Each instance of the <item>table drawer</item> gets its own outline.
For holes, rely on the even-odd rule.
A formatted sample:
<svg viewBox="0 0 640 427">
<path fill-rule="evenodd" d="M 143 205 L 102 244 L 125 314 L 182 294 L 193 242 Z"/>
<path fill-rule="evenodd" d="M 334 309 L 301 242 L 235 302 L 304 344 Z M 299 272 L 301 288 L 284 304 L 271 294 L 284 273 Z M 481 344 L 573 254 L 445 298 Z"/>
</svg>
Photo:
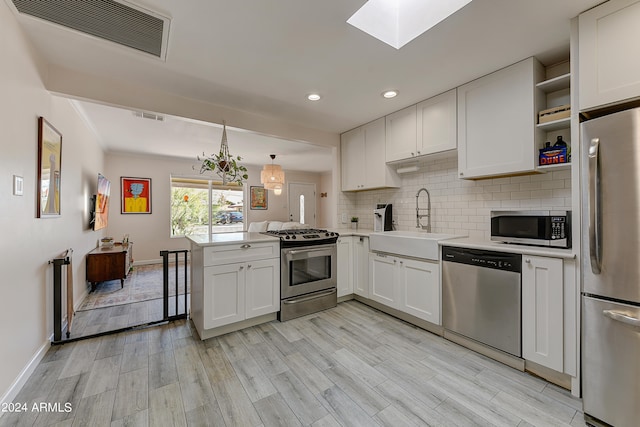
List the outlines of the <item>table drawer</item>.
<svg viewBox="0 0 640 427">
<path fill-rule="evenodd" d="M 262 242 L 260 243 L 249 243 L 226 245 L 209 246 L 204 248 L 204 266 L 212 266 L 224 264 L 249 261 L 259 259 L 276 258 L 280 256 L 280 249 L 279 242 L 268 243 Z"/>
</svg>

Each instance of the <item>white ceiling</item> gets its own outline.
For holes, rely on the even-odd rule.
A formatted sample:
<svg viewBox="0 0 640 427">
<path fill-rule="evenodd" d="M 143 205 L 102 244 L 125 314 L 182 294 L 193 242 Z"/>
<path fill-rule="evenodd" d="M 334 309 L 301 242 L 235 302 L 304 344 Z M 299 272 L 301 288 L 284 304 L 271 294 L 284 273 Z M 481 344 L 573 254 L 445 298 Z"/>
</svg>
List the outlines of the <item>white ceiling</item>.
<svg viewBox="0 0 640 427">
<path fill-rule="evenodd" d="M 568 55 L 570 19 L 602 0 L 475 0 L 434 28 L 397 50 L 346 23 L 347 19 L 364 4 L 366 0 L 251 0 L 233 1 L 211 0 L 136 0 L 135 4 L 172 18 L 166 62 L 115 44 L 88 36 L 27 16 L 17 17 L 38 50 L 49 62 L 96 76 L 115 79 L 264 116 L 275 117 L 310 128 L 339 133 L 425 99 L 530 56 L 535 56 L 548 65 Z M 197 154 L 214 142 L 219 145 L 219 129 L 170 120 L 163 122 L 171 128 L 167 131 L 140 119 L 130 120 L 131 112 L 115 112 L 103 106 L 84 104 L 85 109 L 107 150 L 153 152 L 184 157 L 186 152 Z M 299 144 L 282 141 L 271 149 L 275 139 L 257 140 L 245 133 L 249 146 L 257 156 L 268 159 L 268 153 L 282 154 L 281 163 L 286 169 L 303 170 L 330 169 L 331 162 L 328 150 L 303 144 L 302 150 L 312 150 L 307 157 L 319 160 L 303 164 L 301 155 L 288 164 L 287 155 Z M 252 153 L 236 150 L 235 132 L 229 139 L 232 154 L 244 156 L 253 163 Z M 382 99 L 380 93 L 390 88 L 398 89 L 401 95 L 391 100 Z M 314 104 L 306 100 L 306 94 L 317 91 L 324 97 Z M 197 144 L 184 135 L 194 135 L 202 140 Z"/>
</svg>

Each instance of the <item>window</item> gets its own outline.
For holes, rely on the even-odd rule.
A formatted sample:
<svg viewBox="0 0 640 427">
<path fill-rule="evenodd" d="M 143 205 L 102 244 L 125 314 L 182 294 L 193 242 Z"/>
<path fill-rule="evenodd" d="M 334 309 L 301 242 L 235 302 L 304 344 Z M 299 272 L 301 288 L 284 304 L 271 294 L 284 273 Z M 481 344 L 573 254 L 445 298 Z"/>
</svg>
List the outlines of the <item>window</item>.
<svg viewBox="0 0 640 427">
<path fill-rule="evenodd" d="M 242 186 L 234 185 L 223 186 L 220 182 L 206 179 L 171 177 L 171 237 L 179 237 L 191 234 L 207 234 L 213 232 L 242 231 L 244 222 L 243 213 L 243 202 L 244 194 Z"/>
<path fill-rule="evenodd" d="M 299 206 L 299 211 L 300 209 L 299 216 L 300 217 L 299 221 L 301 224 L 305 224 L 305 211 L 304 206 L 305 208 L 304 201 L 304 195 L 300 195 Z"/>
</svg>

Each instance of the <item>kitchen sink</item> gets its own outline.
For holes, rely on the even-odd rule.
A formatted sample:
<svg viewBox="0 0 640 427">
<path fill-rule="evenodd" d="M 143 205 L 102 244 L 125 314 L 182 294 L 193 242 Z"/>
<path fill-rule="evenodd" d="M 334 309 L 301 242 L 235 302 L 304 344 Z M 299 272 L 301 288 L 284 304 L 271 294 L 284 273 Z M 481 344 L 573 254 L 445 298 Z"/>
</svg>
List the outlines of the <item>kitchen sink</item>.
<svg viewBox="0 0 640 427">
<path fill-rule="evenodd" d="M 466 236 L 450 234 L 430 233 L 416 231 L 400 231 L 375 232 L 370 234 L 370 250 L 374 251 L 400 255 L 437 261 L 439 252 L 438 242 L 441 240 L 464 237 Z"/>
</svg>

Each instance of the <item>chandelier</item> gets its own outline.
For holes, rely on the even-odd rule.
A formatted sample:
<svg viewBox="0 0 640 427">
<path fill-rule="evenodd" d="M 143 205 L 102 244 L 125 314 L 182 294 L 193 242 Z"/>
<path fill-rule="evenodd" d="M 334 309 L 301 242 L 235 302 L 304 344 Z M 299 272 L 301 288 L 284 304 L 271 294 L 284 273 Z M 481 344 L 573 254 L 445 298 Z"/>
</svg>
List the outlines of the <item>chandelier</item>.
<svg viewBox="0 0 640 427">
<path fill-rule="evenodd" d="M 264 165 L 264 166 L 261 172 L 261 182 L 266 190 L 273 190 L 275 195 L 281 195 L 284 183 L 285 175 L 280 165 L 272 164 L 276 156 L 274 153 L 270 155 L 271 160 L 271 164 Z"/>
<path fill-rule="evenodd" d="M 223 120 L 223 131 L 219 153 L 206 157 L 204 153 L 202 158 L 198 156 L 198 160 L 202 161 L 200 172 L 201 174 L 208 171 L 215 172 L 222 180 L 222 184 L 235 183 L 242 185 L 244 180 L 248 179 L 247 168 L 237 163 L 241 160 L 240 156 L 235 157 L 229 153 L 229 150 L 226 131 L 226 122 Z"/>
</svg>

